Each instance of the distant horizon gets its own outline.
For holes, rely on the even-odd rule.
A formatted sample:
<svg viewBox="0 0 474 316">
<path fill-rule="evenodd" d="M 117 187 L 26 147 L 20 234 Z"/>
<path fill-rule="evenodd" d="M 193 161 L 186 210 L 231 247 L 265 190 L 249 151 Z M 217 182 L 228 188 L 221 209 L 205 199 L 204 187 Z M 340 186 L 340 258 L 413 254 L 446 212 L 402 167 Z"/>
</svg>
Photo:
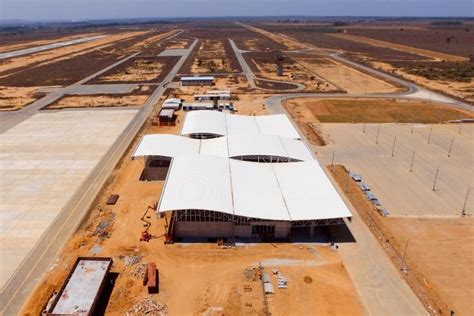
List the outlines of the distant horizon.
<svg viewBox="0 0 474 316">
<path fill-rule="evenodd" d="M 0 21 L 19 20 L 38 22 L 43 22 L 59 20 L 64 21 L 73 21 L 131 19 L 165 19 L 237 17 L 277 17 L 296 16 L 319 17 L 344 17 L 415 18 L 472 18 L 474 14 L 474 5 L 472 0 L 294 0 L 290 2 L 286 0 L 136 0 L 132 1 L 124 0 L 0 0 Z"/>
<path fill-rule="evenodd" d="M 145 20 L 149 21 L 172 20 L 199 19 L 213 19 L 217 20 L 232 19 L 243 19 L 247 18 L 252 19 L 256 19 L 260 18 L 265 19 L 315 19 L 372 19 L 399 20 L 412 19 L 427 20 L 434 19 L 455 20 L 457 19 L 470 21 L 474 21 L 474 17 L 470 16 L 380 16 L 372 15 L 374 16 L 340 15 L 323 15 L 319 16 L 315 15 L 282 15 L 240 16 L 236 15 L 234 16 L 179 16 L 171 17 L 173 16 L 165 17 L 134 17 L 100 18 L 66 19 L 22 19 L 18 18 L 14 19 L 1 19 L 0 24 L 11 22 L 19 22 L 38 23 L 45 22 L 52 23 L 56 22 L 69 23 L 85 22 L 104 21 L 124 21 Z"/>
</svg>

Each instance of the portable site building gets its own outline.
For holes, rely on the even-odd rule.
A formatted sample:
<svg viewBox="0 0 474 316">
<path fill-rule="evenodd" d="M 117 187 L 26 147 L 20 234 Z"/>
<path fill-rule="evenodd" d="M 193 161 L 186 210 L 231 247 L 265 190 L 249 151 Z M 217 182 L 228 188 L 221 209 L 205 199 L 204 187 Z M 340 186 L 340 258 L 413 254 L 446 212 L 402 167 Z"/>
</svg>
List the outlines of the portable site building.
<svg viewBox="0 0 474 316">
<path fill-rule="evenodd" d="M 215 80 L 214 76 L 191 76 L 189 77 L 181 77 L 181 85 L 184 86 L 202 86 L 204 85 L 211 86 L 214 84 L 214 80 Z"/>
</svg>

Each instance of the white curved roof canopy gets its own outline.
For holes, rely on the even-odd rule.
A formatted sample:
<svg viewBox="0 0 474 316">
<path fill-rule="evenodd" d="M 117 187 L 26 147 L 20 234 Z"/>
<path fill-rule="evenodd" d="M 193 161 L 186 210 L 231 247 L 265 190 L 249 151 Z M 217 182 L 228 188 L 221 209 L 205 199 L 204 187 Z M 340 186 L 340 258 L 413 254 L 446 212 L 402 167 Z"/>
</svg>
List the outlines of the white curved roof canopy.
<svg viewBox="0 0 474 316">
<path fill-rule="evenodd" d="M 214 156 L 196 155 L 174 157 L 158 207 L 158 212 L 192 209 L 215 211 L 239 216 L 269 220 L 313 220 L 352 217 L 351 213 L 319 165 L 317 161 L 296 162 L 288 164 L 259 164 Z"/>
<path fill-rule="evenodd" d="M 258 134 L 254 135 L 237 135 L 208 139 L 199 140 L 181 136 L 166 134 L 152 134 L 143 136 L 132 157 L 145 156 L 153 156 L 176 157 L 182 155 L 199 154 L 233 158 L 244 156 L 266 156 L 286 158 L 294 160 L 307 161 L 315 159 L 306 145 L 300 140 L 283 138 L 283 137 Z"/>
<path fill-rule="evenodd" d="M 187 112 L 180 135 L 205 134 L 212 134 L 218 136 L 227 136 L 251 134 L 258 134 L 279 136 L 298 140 L 300 136 L 293 125 L 285 114 L 253 116 L 238 115 L 215 111 L 209 111 L 204 110 L 200 111 Z"/>
</svg>

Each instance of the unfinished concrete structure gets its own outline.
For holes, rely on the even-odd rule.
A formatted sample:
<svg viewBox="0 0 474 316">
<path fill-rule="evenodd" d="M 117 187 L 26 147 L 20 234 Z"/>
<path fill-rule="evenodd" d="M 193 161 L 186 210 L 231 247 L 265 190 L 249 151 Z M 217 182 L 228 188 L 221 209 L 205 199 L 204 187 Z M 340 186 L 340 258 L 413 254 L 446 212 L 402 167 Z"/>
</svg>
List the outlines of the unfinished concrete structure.
<svg viewBox="0 0 474 316">
<path fill-rule="evenodd" d="M 50 315 L 92 315 L 97 314 L 95 310 L 101 299 L 101 295 L 106 285 L 106 280 L 110 269 L 112 265 L 112 258 L 79 257 L 76 261 L 67 278 L 60 290 L 52 299 L 43 314 Z"/>
</svg>

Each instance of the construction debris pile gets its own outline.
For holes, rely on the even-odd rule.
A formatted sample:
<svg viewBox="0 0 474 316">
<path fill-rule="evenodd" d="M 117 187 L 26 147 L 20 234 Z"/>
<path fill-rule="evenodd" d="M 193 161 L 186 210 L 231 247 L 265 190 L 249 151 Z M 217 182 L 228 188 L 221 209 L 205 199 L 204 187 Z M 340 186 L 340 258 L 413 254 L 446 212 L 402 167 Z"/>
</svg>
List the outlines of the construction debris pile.
<svg viewBox="0 0 474 316">
<path fill-rule="evenodd" d="M 246 280 L 249 281 L 255 281 L 259 279 L 260 277 L 260 269 L 257 267 L 253 267 L 251 268 L 245 268 L 244 271 L 244 275 Z"/>
<path fill-rule="evenodd" d="M 286 277 L 284 277 L 278 269 L 273 269 L 272 271 L 276 278 L 277 278 L 278 284 L 278 288 L 281 289 L 287 289 L 287 285 L 288 281 Z"/>
<path fill-rule="evenodd" d="M 133 306 L 127 311 L 125 315 L 127 316 L 138 315 L 146 315 L 150 314 L 152 315 L 161 316 L 168 315 L 168 309 L 166 304 L 162 304 L 158 302 L 152 300 L 151 297 L 147 297 L 146 299 L 140 302 L 139 302 Z"/>
<path fill-rule="evenodd" d="M 142 257 L 143 256 L 134 255 L 130 255 L 132 256 L 125 256 L 123 259 L 126 266 L 132 267 L 132 269 L 131 273 L 134 277 L 138 279 L 142 279 L 145 275 L 146 268 L 146 264 L 141 263 Z"/>
<path fill-rule="evenodd" d="M 110 233 L 109 232 L 115 218 L 115 213 L 111 212 L 106 218 L 101 220 L 98 225 L 97 225 L 93 235 L 97 236 L 101 239 L 105 239 L 110 237 Z"/>
</svg>

